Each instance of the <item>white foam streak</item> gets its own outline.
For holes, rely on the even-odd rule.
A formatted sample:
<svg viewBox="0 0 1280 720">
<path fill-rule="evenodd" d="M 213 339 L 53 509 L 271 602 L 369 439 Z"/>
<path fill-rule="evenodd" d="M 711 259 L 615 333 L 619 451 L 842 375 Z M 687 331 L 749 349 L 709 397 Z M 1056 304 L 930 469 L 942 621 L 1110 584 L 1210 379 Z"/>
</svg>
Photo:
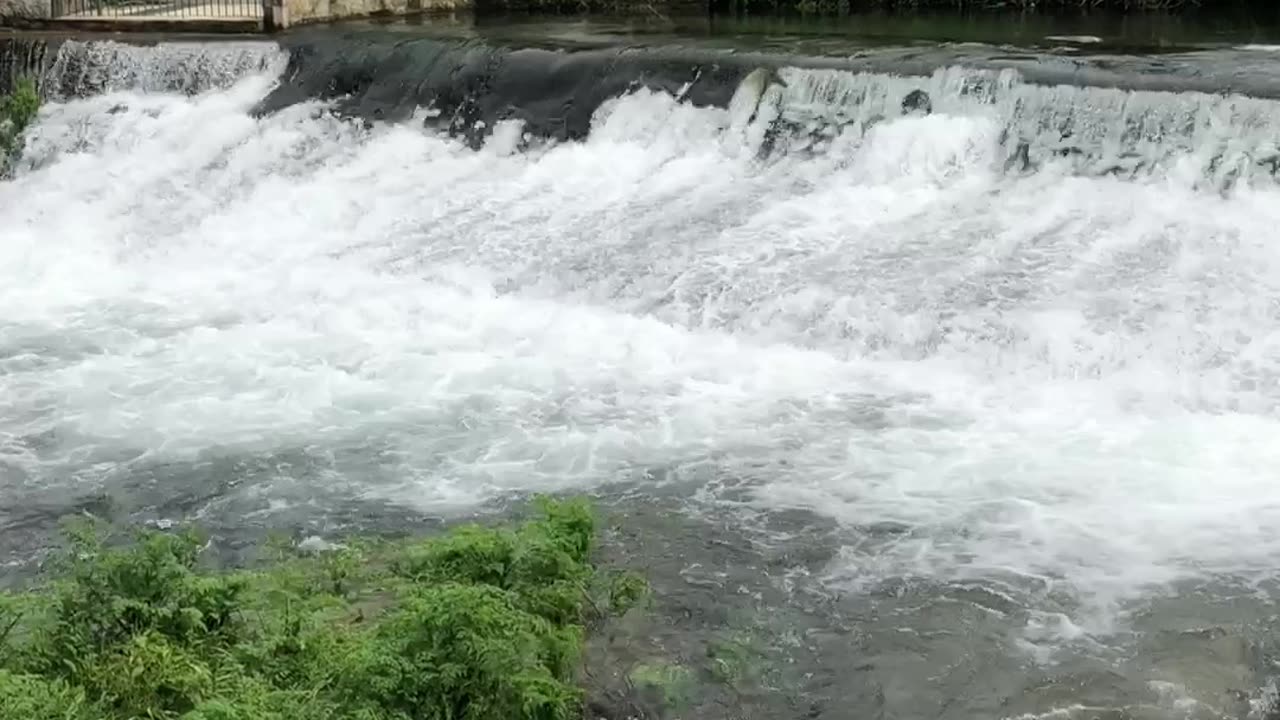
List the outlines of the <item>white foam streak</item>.
<svg viewBox="0 0 1280 720">
<path fill-rule="evenodd" d="M 1280 251 L 1272 241 L 1280 206 L 1270 186 L 1210 194 L 1167 174 L 1140 181 L 1069 176 L 1061 166 L 1023 177 L 1003 174 L 999 124 L 991 114 L 948 111 L 846 130 L 821 157 L 758 160 L 741 117 L 642 92 L 603 107 L 588 141 L 513 152 L 523 138 L 515 125 L 479 153 L 409 126 L 362 130 L 303 105 L 257 122 L 245 113 L 273 80 L 268 74 L 192 98 L 120 93 L 46 107 L 30 144 L 34 168 L 0 187 L 0 439 L 0 453 L 26 477 L 0 490 L 118 472 L 130 462 L 188 461 L 212 450 L 263 454 L 284 448 L 368 447 L 368 491 L 423 505 L 472 503 L 511 489 L 585 488 L 658 469 L 702 467 L 722 485 L 746 485 L 757 504 L 810 507 L 852 523 L 900 522 L 912 530 L 848 566 L 860 576 L 920 571 L 947 578 L 1008 573 L 1045 578 L 1106 602 L 1154 584 L 1204 572 L 1267 573 L 1280 544 L 1276 400 Z"/>
</svg>

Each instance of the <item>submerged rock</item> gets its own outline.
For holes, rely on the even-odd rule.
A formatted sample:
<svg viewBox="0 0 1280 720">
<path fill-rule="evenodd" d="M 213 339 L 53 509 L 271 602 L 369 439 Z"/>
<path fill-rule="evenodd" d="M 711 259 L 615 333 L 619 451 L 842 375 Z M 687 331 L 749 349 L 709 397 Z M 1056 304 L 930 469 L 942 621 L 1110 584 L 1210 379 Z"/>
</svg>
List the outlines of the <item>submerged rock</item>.
<svg viewBox="0 0 1280 720">
<path fill-rule="evenodd" d="M 931 99 L 928 93 L 920 89 L 916 89 L 907 94 L 902 101 L 902 109 L 904 114 L 931 114 L 932 110 L 932 104 Z"/>
<path fill-rule="evenodd" d="M 770 87 L 774 86 L 787 87 L 786 83 L 775 68 L 758 67 L 747 74 L 738 85 L 728 103 L 729 115 L 745 124 L 755 120 L 760 110 L 760 105 Z"/>
</svg>

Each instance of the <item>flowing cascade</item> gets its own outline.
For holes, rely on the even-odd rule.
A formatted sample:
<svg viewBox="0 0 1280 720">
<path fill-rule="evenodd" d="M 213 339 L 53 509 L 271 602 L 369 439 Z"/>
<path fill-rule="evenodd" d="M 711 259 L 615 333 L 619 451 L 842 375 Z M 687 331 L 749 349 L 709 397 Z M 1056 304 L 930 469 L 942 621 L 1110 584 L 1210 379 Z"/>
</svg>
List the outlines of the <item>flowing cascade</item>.
<svg viewBox="0 0 1280 720">
<path fill-rule="evenodd" d="M 385 120 L 416 118 L 480 146 L 500 121 L 517 120 L 534 136 L 581 140 L 601 103 L 641 88 L 662 91 L 699 106 L 743 107 L 761 131 L 748 138 L 762 154 L 826 152 L 833 144 L 856 145 L 881 120 L 919 111 L 902 104 L 915 94 L 928 102 L 923 111 L 958 117 L 984 117 L 999 125 L 999 166 L 1009 172 L 1029 172 L 1047 164 L 1064 165 L 1076 174 L 1126 177 L 1196 173 L 1208 189 L 1225 189 L 1242 179 L 1266 180 L 1280 172 L 1280 143 L 1274 101 L 1235 95 L 1137 90 L 1029 82 L 1019 71 L 947 66 L 924 76 L 827 68 L 751 67 L 750 59 L 690 57 L 681 61 L 661 57 L 509 50 L 445 43 L 363 47 L 365 53 L 335 53 L 304 45 L 288 50 L 269 42 L 173 43 L 142 46 L 106 41 L 57 43 L 53 53 L 45 42 L 11 38 L 0 53 L 0 78 L 6 88 L 19 75 L 39 74 L 51 100 L 86 97 L 112 91 L 201 93 L 253 74 L 282 76 L 282 82 L 253 110 L 260 115 L 316 97 L 338 98 L 338 112 Z"/>
<path fill-rule="evenodd" d="M 1001 158 L 1004 168 L 1022 172 L 1062 159 L 1073 173 L 1129 178 L 1189 171 L 1199 172 L 1208 186 L 1223 189 L 1242 178 L 1272 180 L 1280 169 L 1280 115 L 1275 101 L 1235 96 L 1214 96 L 1196 92 L 1174 93 L 1064 86 L 1048 87 L 1022 82 L 1015 71 L 990 72 L 947 67 L 926 79 L 828 70 L 784 69 L 779 82 L 768 89 L 773 112 L 791 137 L 787 150 L 823 151 L 836 141 L 860 141 L 875 122 L 910 111 L 901 105 L 912 92 L 925 91 L 933 112 L 957 117 L 991 117 L 1000 127 Z"/>
<path fill-rule="evenodd" d="M 1280 253 L 1279 100 L 1172 88 L 1157 68 L 1124 87 L 1056 84 L 1026 69 L 949 61 L 919 72 L 848 62 L 660 48 L 554 50 L 436 39 L 396 42 L 360 35 L 330 41 L 134 45 L 68 41 L 32 54 L 46 99 L 13 175 L 0 189 L 0 561 L 21 568 L 43 547 L 57 515 L 113 500 L 133 519 L 160 523 L 193 516 L 228 538 L 318 517 L 343 527 L 382 517 L 465 512 L 524 493 L 598 490 L 730 513 L 771 542 L 788 539 L 769 525 L 806 513 L 831 527 L 821 567 L 750 567 L 770 587 L 813 586 L 813 607 L 846 609 L 859 630 L 805 635 L 804 643 L 856 646 L 859 677 L 876 677 L 884 716 L 929 717 L 955 698 L 956 717 L 1017 717 L 1073 702 L 1069 717 L 1245 717 L 1267 687 L 1272 634 L 1200 630 L 1200 625 L 1270 628 L 1280 543 Z M 892 677 L 945 677 L 942 689 L 907 693 Z M 990 684 L 955 674 L 982 666 Z"/>
</svg>

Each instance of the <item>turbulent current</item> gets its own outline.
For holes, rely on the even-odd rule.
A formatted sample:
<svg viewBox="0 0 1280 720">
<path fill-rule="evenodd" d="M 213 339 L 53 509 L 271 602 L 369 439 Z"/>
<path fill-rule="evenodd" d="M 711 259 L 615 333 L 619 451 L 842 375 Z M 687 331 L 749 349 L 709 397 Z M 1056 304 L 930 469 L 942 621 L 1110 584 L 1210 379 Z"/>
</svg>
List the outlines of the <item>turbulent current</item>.
<svg viewBox="0 0 1280 720">
<path fill-rule="evenodd" d="M 1241 95 L 1032 82 L 1016 69 L 944 64 L 924 75 L 772 60 L 639 58 L 438 44 L 420 52 L 447 69 L 406 54 L 253 44 L 133 46 L 68 42 L 37 59 L 47 99 L 12 178 L 0 182 L 0 557 L 16 569 L 46 546 L 57 515 L 108 501 L 143 521 L 205 520 L 227 531 L 305 517 L 311 531 L 392 512 L 448 515 L 539 490 L 677 498 L 668 512 L 715 516 L 755 530 L 725 542 L 787 542 L 785 516 L 822 526 L 823 557 L 790 575 L 855 630 L 837 643 L 815 630 L 802 642 L 857 645 L 830 682 L 878 686 L 857 705 L 750 717 L 1260 717 L 1267 705 L 1280 523 L 1280 102 Z M 914 89 L 928 93 L 930 113 L 901 104 Z"/>
</svg>

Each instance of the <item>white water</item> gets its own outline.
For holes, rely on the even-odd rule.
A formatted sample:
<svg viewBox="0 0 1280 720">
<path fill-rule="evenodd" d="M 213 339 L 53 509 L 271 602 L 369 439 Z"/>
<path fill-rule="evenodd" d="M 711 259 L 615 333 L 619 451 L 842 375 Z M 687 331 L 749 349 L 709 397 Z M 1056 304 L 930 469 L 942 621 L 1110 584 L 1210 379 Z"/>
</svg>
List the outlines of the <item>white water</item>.
<svg viewBox="0 0 1280 720">
<path fill-rule="evenodd" d="M 367 466 L 346 464 L 333 482 L 421 507 L 471 505 L 509 490 L 587 489 L 657 469 L 712 479 L 708 490 L 745 483 L 759 507 L 805 506 L 850 523 L 903 522 L 914 531 L 837 571 L 855 579 L 915 571 L 946 578 L 1013 574 L 1050 580 L 1103 605 L 1182 578 L 1224 574 L 1269 577 L 1280 549 L 1280 360 L 1280 192 L 1267 178 L 1219 192 L 1201 183 L 1204 144 L 1231 139 L 1233 127 L 1191 136 L 1198 144 L 1139 180 L 1073 176 L 1065 164 L 1007 175 L 998 108 L 937 104 L 934 116 L 898 118 L 832 138 L 821 155 L 755 158 L 760 131 L 721 111 L 686 107 L 645 92 L 602 108 L 589 141 L 514 153 L 511 127 L 478 153 L 409 125 L 360 130 L 300 105 L 258 122 L 246 113 L 275 80 L 269 73 L 194 98 L 123 92 L 47 106 L 28 146 L 33 168 L 0 190 L 0 491 L 10 499 L 107 486 L 143 465 L 193 463 L 204 454 L 367 449 Z M 1132 105 L 1190 104 L 1195 98 L 1145 95 Z"/>
</svg>

